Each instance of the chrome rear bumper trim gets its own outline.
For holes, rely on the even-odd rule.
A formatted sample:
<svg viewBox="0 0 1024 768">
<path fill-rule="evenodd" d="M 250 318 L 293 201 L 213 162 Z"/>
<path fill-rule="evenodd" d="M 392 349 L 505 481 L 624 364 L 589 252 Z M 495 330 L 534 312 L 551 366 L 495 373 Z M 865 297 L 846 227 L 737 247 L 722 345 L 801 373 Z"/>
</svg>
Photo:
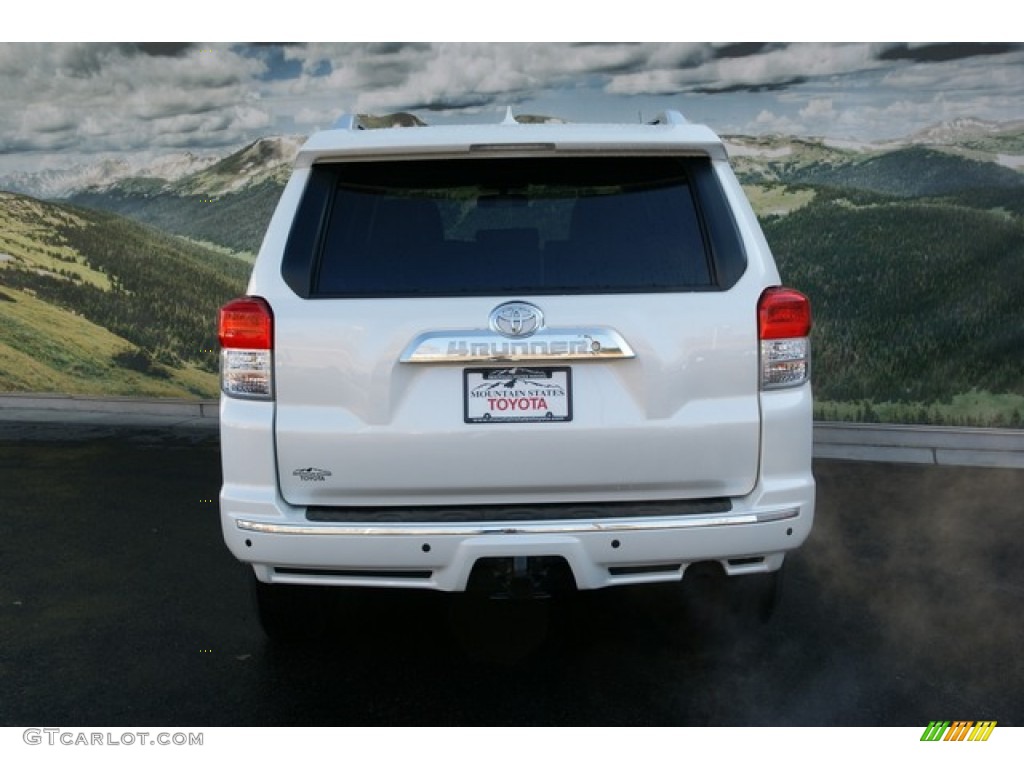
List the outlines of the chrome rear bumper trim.
<svg viewBox="0 0 1024 768">
<path fill-rule="evenodd" d="M 779 522 L 799 517 L 799 507 L 789 507 L 783 509 L 745 513 L 730 513 L 719 515 L 698 517 L 586 521 L 501 522 L 484 524 L 450 523 L 430 523 L 410 524 L 406 523 L 365 525 L 347 524 L 271 523 L 240 519 L 235 522 L 240 530 L 258 533 L 293 535 L 396 536 L 457 536 L 545 534 L 613 533 L 632 531 L 658 531 L 724 527 Z"/>
</svg>

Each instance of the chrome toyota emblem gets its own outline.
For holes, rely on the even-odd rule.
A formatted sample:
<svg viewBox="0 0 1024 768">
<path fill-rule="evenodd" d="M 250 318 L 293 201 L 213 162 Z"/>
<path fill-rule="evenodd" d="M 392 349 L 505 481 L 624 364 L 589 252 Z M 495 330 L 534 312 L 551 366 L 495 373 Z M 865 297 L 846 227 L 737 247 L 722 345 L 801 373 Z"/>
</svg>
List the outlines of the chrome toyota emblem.
<svg viewBox="0 0 1024 768">
<path fill-rule="evenodd" d="M 543 313 L 539 308 L 531 304 L 523 302 L 507 302 L 495 308 L 490 314 L 489 323 L 492 330 L 504 336 L 512 338 L 520 338 L 530 336 L 543 327 Z"/>
</svg>

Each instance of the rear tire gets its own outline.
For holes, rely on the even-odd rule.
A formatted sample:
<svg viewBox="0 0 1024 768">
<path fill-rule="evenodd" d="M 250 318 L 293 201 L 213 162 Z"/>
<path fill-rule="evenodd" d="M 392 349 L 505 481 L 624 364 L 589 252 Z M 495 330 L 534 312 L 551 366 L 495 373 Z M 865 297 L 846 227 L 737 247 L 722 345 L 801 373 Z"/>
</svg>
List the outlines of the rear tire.
<svg viewBox="0 0 1024 768">
<path fill-rule="evenodd" d="M 314 639 L 324 634 L 325 600 L 324 587 L 286 584 L 277 584 L 261 582 L 253 576 L 253 595 L 260 624 L 266 636 L 272 641 L 284 643 Z"/>
</svg>

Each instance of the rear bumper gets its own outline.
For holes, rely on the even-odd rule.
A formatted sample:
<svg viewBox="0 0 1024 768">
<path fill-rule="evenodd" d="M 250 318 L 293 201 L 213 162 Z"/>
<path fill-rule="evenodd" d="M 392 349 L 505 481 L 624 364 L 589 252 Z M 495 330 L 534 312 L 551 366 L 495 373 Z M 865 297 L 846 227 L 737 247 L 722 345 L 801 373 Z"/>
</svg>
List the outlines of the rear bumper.
<svg viewBox="0 0 1024 768">
<path fill-rule="evenodd" d="M 815 484 L 810 469 L 810 399 L 807 387 L 764 396 L 762 406 L 764 420 L 760 479 L 748 495 L 726 499 L 723 507 L 654 499 L 617 503 L 631 508 L 616 516 L 523 519 L 514 506 L 504 515 L 467 519 L 466 508 L 453 508 L 457 515 L 399 516 L 386 522 L 379 517 L 312 520 L 307 507 L 287 504 L 276 487 L 276 459 L 273 448 L 273 404 L 236 401 L 221 406 L 223 482 L 220 497 L 223 540 L 236 558 L 253 566 L 259 581 L 280 583 L 411 588 L 464 592 L 476 564 L 483 559 L 562 558 L 571 570 L 577 588 L 587 590 L 627 584 L 679 581 L 690 564 L 715 560 L 731 575 L 771 572 L 781 567 L 786 553 L 799 547 L 810 533 L 814 518 Z M 683 515 L 666 508 L 676 504 L 686 509 Z"/>
<path fill-rule="evenodd" d="M 812 526 L 814 499 L 813 480 L 808 477 L 803 483 L 769 494 L 762 487 L 754 498 L 735 499 L 730 511 L 708 514 L 643 516 L 644 502 L 638 502 L 635 516 L 619 518 L 476 522 L 333 523 L 308 521 L 304 508 L 291 508 L 273 493 L 262 505 L 249 493 L 235 499 L 226 485 L 221 495 L 223 534 L 228 547 L 239 560 L 252 564 L 260 581 L 279 583 L 416 588 L 450 591 L 465 591 L 477 561 L 494 558 L 562 558 L 568 565 L 579 589 L 680 580 L 688 564 L 717 560 L 729 575 L 769 572 L 781 567 L 785 553 L 801 545 Z"/>
</svg>

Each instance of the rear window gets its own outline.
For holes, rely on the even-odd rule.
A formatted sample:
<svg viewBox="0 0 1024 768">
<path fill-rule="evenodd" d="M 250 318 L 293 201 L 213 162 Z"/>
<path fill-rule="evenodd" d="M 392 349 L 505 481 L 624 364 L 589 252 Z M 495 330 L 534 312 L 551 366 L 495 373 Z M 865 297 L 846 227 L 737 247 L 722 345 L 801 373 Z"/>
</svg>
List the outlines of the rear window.
<svg viewBox="0 0 1024 768">
<path fill-rule="evenodd" d="M 637 157 L 589 158 L 474 159 L 338 163 L 316 167 L 289 241 L 284 272 L 315 297 L 371 297 L 650 292 L 706 290 L 717 287 L 714 246 L 706 235 L 708 227 L 695 191 L 702 161 L 691 158 Z M 704 161 L 704 187 L 711 167 Z M 320 231 L 311 238 L 310 224 Z"/>
</svg>

